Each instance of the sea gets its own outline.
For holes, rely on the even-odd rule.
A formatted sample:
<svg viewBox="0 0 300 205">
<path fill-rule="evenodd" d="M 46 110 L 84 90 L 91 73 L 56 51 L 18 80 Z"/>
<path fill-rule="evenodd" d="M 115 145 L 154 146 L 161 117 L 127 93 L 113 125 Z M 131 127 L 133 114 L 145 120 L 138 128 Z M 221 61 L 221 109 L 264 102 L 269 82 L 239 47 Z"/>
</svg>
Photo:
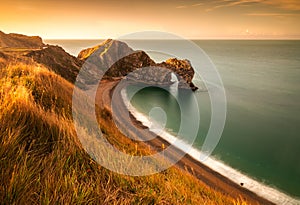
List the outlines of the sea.
<svg viewBox="0 0 300 205">
<path fill-rule="evenodd" d="M 211 155 L 204 163 L 225 176 L 277 204 L 300 204 L 300 73 L 300 41 L 294 40 L 192 40 L 192 42 L 203 50 L 215 66 L 222 80 L 225 89 L 227 104 L 226 120 L 224 129 L 219 142 Z M 131 111 L 140 121 L 146 125 L 151 121 L 149 114 L 153 108 L 159 107 L 165 112 L 166 118 L 165 126 L 161 136 L 166 138 L 170 135 L 176 136 L 180 123 L 187 122 L 191 119 L 194 112 L 193 100 L 185 100 L 183 107 L 179 107 L 172 94 L 163 89 L 155 87 L 148 87 L 140 90 L 130 99 Z M 210 99 L 202 84 L 197 84 L 201 89 L 194 94 L 200 106 L 199 113 L 200 117 L 199 130 L 195 140 L 191 143 L 188 131 L 180 136 L 182 145 L 192 143 L 193 149 L 187 151 L 197 160 L 210 125 L 212 110 Z M 100 44 L 103 40 L 45 40 L 46 43 L 62 46 L 66 51 L 75 56 L 83 49 Z M 158 62 L 164 60 L 170 56 L 149 52 L 150 56 Z M 160 44 L 160 40 L 145 40 L 145 44 Z M 181 54 L 189 56 L 188 49 Z M 178 96 L 188 97 L 178 91 Z M 135 48 L 134 42 L 130 46 Z"/>
</svg>

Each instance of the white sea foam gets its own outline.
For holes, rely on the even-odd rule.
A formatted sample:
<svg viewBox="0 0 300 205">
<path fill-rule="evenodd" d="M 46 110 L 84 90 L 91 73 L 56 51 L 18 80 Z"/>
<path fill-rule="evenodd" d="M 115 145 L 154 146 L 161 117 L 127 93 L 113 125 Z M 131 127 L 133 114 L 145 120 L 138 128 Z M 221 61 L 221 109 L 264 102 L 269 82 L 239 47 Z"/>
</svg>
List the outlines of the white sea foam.
<svg viewBox="0 0 300 205">
<path fill-rule="evenodd" d="M 241 172 L 232 168 L 219 160 L 215 159 L 215 158 L 211 156 L 205 160 L 201 162 L 215 171 L 228 178 L 234 182 L 238 184 L 243 183 L 243 187 L 272 202 L 276 204 L 285 205 L 300 205 L 300 199 L 296 199 L 286 194 L 281 192 L 275 188 L 269 186 L 255 180 Z M 192 157 L 197 160 L 199 160 L 201 155 L 204 155 L 197 149 L 192 147 L 186 142 L 177 138 L 171 134 L 166 131 L 157 130 L 157 134 L 165 140 L 177 147 L 179 149 L 187 153 Z M 145 126 L 150 127 L 152 123 L 149 118 L 145 115 L 141 113 L 134 108 L 129 101 L 125 90 L 123 89 L 121 93 L 124 102 L 128 109 L 137 120 L 141 122 Z"/>
</svg>

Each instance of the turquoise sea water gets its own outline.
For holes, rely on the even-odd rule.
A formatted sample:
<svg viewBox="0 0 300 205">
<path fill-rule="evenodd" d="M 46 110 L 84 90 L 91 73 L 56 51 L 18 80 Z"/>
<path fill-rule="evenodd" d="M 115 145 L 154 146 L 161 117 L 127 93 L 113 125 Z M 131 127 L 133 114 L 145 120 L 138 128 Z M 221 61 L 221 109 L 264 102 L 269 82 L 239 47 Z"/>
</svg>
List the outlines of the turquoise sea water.
<svg viewBox="0 0 300 205">
<path fill-rule="evenodd" d="M 218 41 L 212 45 L 208 42 L 200 41 L 196 43 L 201 46 L 208 54 L 216 65 L 220 73 L 224 83 L 228 104 L 227 119 L 224 131 L 221 140 L 214 153 L 231 166 L 240 170 L 268 184 L 274 185 L 280 189 L 293 195 L 300 197 L 300 165 L 299 161 L 300 151 L 300 134 L 299 130 L 300 122 L 300 41 Z"/>
<path fill-rule="evenodd" d="M 227 100 L 227 119 L 221 140 L 214 151 L 213 156 L 233 168 L 257 180 L 273 187 L 294 197 L 300 198 L 300 136 L 299 132 L 300 120 L 300 41 L 270 41 L 252 40 L 248 41 L 234 40 L 203 40 L 194 42 L 206 52 L 218 69 L 224 84 Z M 137 110 L 147 115 L 151 107 L 162 107 L 166 112 L 168 117 L 167 128 L 176 132 L 181 120 L 189 120 L 188 116 L 178 116 L 178 106 L 170 106 L 170 97 L 165 91 L 155 88 L 147 88 L 137 93 L 131 101 Z M 209 126 L 211 110 L 207 92 L 197 92 L 196 96 L 201 105 L 200 110 L 201 123 L 199 133 L 193 146 L 200 149 Z M 98 44 L 100 40 L 90 41 L 49 41 L 48 43 L 61 45 L 69 52 L 75 55 L 83 48 Z M 186 101 L 185 113 L 193 113 L 192 107 Z M 188 132 L 186 137 L 188 142 Z"/>
</svg>

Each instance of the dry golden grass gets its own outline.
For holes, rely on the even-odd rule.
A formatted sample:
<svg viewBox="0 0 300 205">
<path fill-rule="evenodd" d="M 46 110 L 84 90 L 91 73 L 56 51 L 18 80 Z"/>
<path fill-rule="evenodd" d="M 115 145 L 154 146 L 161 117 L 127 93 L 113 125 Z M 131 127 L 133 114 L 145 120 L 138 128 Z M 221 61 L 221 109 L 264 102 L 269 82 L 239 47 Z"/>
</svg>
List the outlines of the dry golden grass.
<svg viewBox="0 0 300 205">
<path fill-rule="evenodd" d="M 233 199 L 211 189 L 190 175 L 176 168 L 171 168 L 161 173 L 144 177 L 133 177 L 116 174 L 100 166 L 85 153 L 77 139 L 71 115 L 72 95 L 72 84 L 46 69 L 35 64 L 16 64 L 0 69 L 0 168 L 0 203 L 7 204 L 143 204 L 244 204 L 239 200 Z M 145 147 L 139 145 L 139 151 L 130 140 L 126 140 L 115 129 L 109 120 L 102 124 L 107 136 L 120 149 L 133 153 L 138 152 L 143 153 L 147 152 Z M 113 139 L 124 139 L 123 144 Z"/>
</svg>

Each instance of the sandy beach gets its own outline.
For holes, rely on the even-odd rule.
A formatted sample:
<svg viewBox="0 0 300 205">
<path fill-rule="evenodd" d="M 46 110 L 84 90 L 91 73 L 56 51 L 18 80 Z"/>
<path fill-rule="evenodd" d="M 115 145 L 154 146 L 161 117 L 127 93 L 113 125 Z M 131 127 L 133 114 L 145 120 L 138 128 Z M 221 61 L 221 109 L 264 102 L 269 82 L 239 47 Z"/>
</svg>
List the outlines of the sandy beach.
<svg viewBox="0 0 300 205">
<path fill-rule="evenodd" d="M 223 193 L 231 196 L 237 198 L 239 197 L 243 199 L 249 203 L 247 204 L 275 204 L 267 200 L 250 191 L 239 184 L 234 183 L 234 182 L 201 163 L 193 158 L 189 155 L 185 154 L 183 158 L 175 165 L 181 169 L 187 171 L 198 179 L 202 181 L 210 187 Z M 136 120 L 133 115 L 130 115 L 131 119 L 133 123 L 131 123 L 124 121 L 126 114 L 128 115 L 128 110 L 122 99 L 121 92 L 121 88 L 116 88 L 119 90 L 114 90 L 116 86 L 119 82 L 119 80 L 115 80 L 111 81 L 103 80 L 97 90 L 96 102 L 100 107 L 104 108 L 104 107 L 111 111 L 111 103 L 112 93 L 114 93 L 115 100 L 116 98 L 118 103 L 115 103 L 116 108 L 114 112 L 117 110 L 119 118 L 118 121 L 119 126 L 123 126 L 129 131 L 133 129 L 133 126 L 138 126 L 143 129 L 138 133 L 138 137 L 141 137 L 146 139 L 155 135 L 156 135 L 154 139 L 144 142 L 150 146 L 152 150 L 160 151 L 163 143 L 166 147 L 170 146 L 168 142 L 159 136 L 151 132 L 142 125 L 142 123 Z M 182 153 L 182 151 L 172 146 L 169 152 L 166 152 L 165 155 L 168 159 L 172 159 L 174 157 L 179 153 Z"/>
</svg>

